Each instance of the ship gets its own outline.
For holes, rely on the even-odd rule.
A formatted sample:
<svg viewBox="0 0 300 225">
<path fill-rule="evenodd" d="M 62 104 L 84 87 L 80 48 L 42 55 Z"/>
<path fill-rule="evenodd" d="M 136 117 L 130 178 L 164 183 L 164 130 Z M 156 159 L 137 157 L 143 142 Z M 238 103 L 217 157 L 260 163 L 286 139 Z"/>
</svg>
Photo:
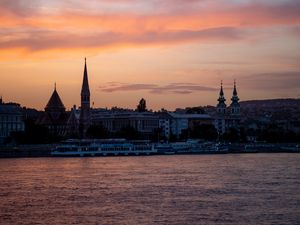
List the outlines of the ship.
<svg viewBox="0 0 300 225">
<path fill-rule="evenodd" d="M 220 144 L 212 142 L 200 142 L 196 140 L 189 140 L 184 142 L 164 143 L 152 143 L 147 140 L 139 140 L 129 141 L 125 139 L 85 139 L 81 140 L 75 139 L 69 139 L 58 144 L 52 149 L 51 154 L 53 156 L 123 156 L 154 155 L 160 154 L 160 155 L 183 154 L 203 154 L 224 153 L 228 153 L 228 148 Z"/>
<path fill-rule="evenodd" d="M 92 140 L 86 139 L 82 140 L 71 139 L 64 141 L 57 145 L 51 152 L 51 156 L 118 156 L 125 155 L 123 156 L 132 155 L 147 155 L 154 154 L 157 152 L 154 148 L 154 145 L 147 141 L 133 141 L 129 142 L 125 139 L 108 139 Z"/>
</svg>

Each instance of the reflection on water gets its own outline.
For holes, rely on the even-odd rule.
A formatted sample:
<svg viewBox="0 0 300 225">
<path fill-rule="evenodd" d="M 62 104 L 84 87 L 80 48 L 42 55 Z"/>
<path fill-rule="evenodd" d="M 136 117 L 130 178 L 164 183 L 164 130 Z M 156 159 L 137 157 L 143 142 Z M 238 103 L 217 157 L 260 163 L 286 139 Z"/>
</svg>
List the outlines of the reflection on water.
<svg viewBox="0 0 300 225">
<path fill-rule="evenodd" d="M 235 155 L 205 155 L 171 156 L 129 157 L 62 158 L 40 158 L 0 159 L 0 224 L 300 224 L 300 154 L 237 154 Z"/>
</svg>

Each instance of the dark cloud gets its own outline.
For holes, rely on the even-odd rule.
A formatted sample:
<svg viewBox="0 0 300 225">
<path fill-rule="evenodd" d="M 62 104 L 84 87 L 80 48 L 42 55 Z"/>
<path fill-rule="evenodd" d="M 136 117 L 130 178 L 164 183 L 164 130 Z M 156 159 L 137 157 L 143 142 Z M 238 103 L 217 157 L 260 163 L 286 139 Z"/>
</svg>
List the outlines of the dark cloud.
<svg viewBox="0 0 300 225">
<path fill-rule="evenodd" d="M 215 88 L 207 87 L 195 84 L 189 83 L 173 83 L 165 85 L 149 84 L 141 84 L 143 83 L 135 84 L 126 84 L 118 83 L 120 84 L 115 83 L 111 84 L 112 83 L 107 83 L 106 85 L 102 86 L 99 87 L 99 90 L 103 92 L 107 92 L 128 91 L 139 91 L 143 90 L 148 91 L 151 93 L 160 94 L 170 93 L 185 94 L 189 94 L 194 92 L 205 91 L 216 91 L 217 89 Z"/>
<path fill-rule="evenodd" d="M 284 90 L 295 89 L 299 89 L 300 85 L 300 71 L 297 71 L 293 72 L 285 72 L 271 73 L 267 73 L 255 74 L 242 77 L 238 79 L 246 86 L 252 89 L 273 90 Z"/>
<path fill-rule="evenodd" d="M 299 38 L 300 38 L 300 26 L 294 26 L 296 27 L 292 27 L 291 30 L 292 33 Z"/>
<path fill-rule="evenodd" d="M 0 0 L 0 12 L 4 13 L 5 12 L 11 13 L 21 17 L 24 16 L 29 16 L 38 11 L 38 6 L 39 8 L 40 4 L 37 0 Z"/>
</svg>

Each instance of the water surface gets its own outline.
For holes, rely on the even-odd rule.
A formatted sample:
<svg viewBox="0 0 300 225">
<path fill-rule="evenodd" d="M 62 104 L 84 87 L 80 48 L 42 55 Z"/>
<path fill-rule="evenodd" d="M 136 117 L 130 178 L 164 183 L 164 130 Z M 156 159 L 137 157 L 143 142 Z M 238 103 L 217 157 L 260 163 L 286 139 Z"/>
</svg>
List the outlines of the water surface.
<svg viewBox="0 0 300 225">
<path fill-rule="evenodd" d="M 34 158 L 0 159 L 0 224 L 300 224 L 300 154 L 229 154 L 227 155 L 198 155 L 131 157 L 50 158 Z"/>
</svg>

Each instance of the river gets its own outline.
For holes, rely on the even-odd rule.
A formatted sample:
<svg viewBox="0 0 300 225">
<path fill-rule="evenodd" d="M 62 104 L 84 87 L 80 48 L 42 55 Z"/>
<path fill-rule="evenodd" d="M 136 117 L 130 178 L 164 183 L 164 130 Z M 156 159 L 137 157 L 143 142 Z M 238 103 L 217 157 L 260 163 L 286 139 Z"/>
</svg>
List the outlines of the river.
<svg viewBox="0 0 300 225">
<path fill-rule="evenodd" d="M 75 158 L 26 158 L 0 159 L 0 224 L 134 224 L 265 224 L 300 224 L 300 154 L 276 153 L 260 154 L 198 155 L 145 156 L 131 157 L 97 157 Z"/>
</svg>

